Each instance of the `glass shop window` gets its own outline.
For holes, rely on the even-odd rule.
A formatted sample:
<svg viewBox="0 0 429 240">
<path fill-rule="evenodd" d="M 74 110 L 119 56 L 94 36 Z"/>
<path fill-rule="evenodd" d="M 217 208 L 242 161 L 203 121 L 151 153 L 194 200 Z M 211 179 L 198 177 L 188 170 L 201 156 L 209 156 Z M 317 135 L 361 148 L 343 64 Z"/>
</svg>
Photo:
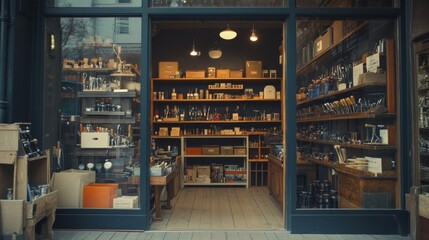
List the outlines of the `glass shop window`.
<svg viewBox="0 0 429 240">
<path fill-rule="evenodd" d="M 351 208 L 386 209 L 399 208 L 401 200 L 400 189 L 400 159 L 398 150 L 401 139 L 397 130 L 398 118 L 397 97 L 395 87 L 397 81 L 396 70 L 397 56 L 395 52 L 397 41 L 395 20 L 321 20 L 302 18 L 297 21 L 297 57 L 296 82 L 297 166 L 296 177 L 297 181 L 296 204 L 297 209 L 322 209 Z"/>
<path fill-rule="evenodd" d="M 141 67 L 140 62 L 141 48 L 141 18 L 61 18 L 56 20 L 61 32 L 62 59 L 61 84 L 62 88 L 61 97 L 61 119 L 60 134 L 62 153 L 57 159 L 57 164 L 60 171 L 55 172 L 52 183 L 53 187 L 59 190 L 60 200 L 58 204 L 60 208 L 94 208 L 135 209 L 140 208 L 139 201 L 140 168 L 139 129 L 140 116 L 139 109 Z M 122 21 L 126 20 L 126 24 L 119 24 L 118 20 Z M 127 38 L 121 36 L 126 30 Z"/>
<path fill-rule="evenodd" d="M 337 8 L 338 7 L 353 7 L 357 8 L 364 7 L 362 8 L 375 7 L 385 7 L 390 8 L 399 6 L 399 1 L 397 0 L 297 0 L 297 4 L 296 2 L 297 7 L 321 7 L 319 8 L 333 7 Z"/>
<path fill-rule="evenodd" d="M 47 3 L 47 7 L 141 7 L 142 5 L 142 1 L 140 0 L 48 0 Z"/>
<path fill-rule="evenodd" d="M 151 0 L 151 7 L 284 7 L 284 0 L 266 0 L 262 1 L 258 0 L 232 0 L 228 1 L 220 0 L 167 0 L 169 1 L 163 0 Z"/>
</svg>

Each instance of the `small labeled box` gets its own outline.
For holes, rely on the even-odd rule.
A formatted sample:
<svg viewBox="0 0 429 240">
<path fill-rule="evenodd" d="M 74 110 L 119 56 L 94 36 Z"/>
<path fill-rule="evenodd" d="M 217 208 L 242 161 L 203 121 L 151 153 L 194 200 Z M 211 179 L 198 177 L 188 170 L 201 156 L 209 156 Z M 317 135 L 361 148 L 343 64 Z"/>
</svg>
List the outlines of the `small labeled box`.
<svg viewBox="0 0 429 240">
<path fill-rule="evenodd" d="M 230 76 L 230 70 L 228 69 L 217 69 L 217 74 L 216 72 L 217 78 L 229 78 Z"/>
<path fill-rule="evenodd" d="M 205 70 L 187 70 L 186 73 L 186 78 L 205 78 Z"/>
<path fill-rule="evenodd" d="M 234 153 L 234 147 L 232 146 L 221 146 L 221 155 L 233 155 Z"/>
<path fill-rule="evenodd" d="M 202 147 L 202 155 L 219 155 L 220 151 L 220 149 L 218 145 L 207 145 Z"/>
<path fill-rule="evenodd" d="M 186 155 L 201 155 L 202 153 L 202 148 L 200 147 L 186 147 Z"/>
<path fill-rule="evenodd" d="M 128 209 L 137 208 L 138 206 L 138 196 L 121 196 L 123 197 L 118 197 L 113 199 L 113 208 L 117 208 Z"/>
<path fill-rule="evenodd" d="M 179 63 L 177 62 L 159 62 L 159 78 L 171 78 L 175 77 L 177 72 L 179 68 Z"/>
<path fill-rule="evenodd" d="M 82 132 L 81 135 L 81 148 L 109 148 L 110 146 L 110 137 L 108 132 Z"/>
<path fill-rule="evenodd" d="M 230 70 L 230 78 L 242 78 L 243 76 L 243 70 L 241 69 L 239 70 Z"/>
<path fill-rule="evenodd" d="M 234 146 L 234 155 L 246 155 L 246 147 L 244 146 Z"/>
<path fill-rule="evenodd" d="M 313 48 L 314 52 L 314 56 L 316 56 L 323 52 L 324 51 L 329 47 L 332 45 L 332 38 L 333 40 L 332 31 L 332 27 L 328 27 L 325 32 L 323 32 L 314 42 L 314 46 Z"/>
<path fill-rule="evenodd" d="M 262 76 L 262 61 L 246 61 L 245 65 L 246 69 L 246 77 L 249 78 L 261 78 Z"/>
</svg>

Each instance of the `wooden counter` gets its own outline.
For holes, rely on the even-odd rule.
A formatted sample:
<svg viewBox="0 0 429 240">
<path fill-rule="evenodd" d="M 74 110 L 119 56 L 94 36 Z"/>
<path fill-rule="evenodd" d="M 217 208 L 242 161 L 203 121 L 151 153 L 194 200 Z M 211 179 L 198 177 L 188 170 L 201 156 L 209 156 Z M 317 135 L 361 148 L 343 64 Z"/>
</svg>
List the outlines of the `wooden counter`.
<svg viewBox="0 0 429 240">
<path fill-rule="evenodd" d="M 283 161 L 271 154 L 268 157 L 268 186 L 270 194 L 271 195 L 272 195 L 275 200 L 283 207 L 283 200 L 284 202 L 283 195 L 284 188 L 283 165 Z"/>
</svg>

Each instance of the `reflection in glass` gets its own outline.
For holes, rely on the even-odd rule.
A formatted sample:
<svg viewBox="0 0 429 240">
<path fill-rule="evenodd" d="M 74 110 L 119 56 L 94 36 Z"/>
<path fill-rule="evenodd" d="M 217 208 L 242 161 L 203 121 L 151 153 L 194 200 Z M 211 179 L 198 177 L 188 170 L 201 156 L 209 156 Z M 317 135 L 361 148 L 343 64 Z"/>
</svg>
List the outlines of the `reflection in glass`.
<svg viewBox="0 0 429 240">
<path fill-rule="evenodd" d="M 268 0 L 264 1 L 256 0 L 233 0 L 229 1 L 219 0 L 167 0 L 169 1 L 161 0 L 152 0 L 152 7 L 282 7 L 284 0 Z"/>
<path fill-rule="evenodd" d="M 141 23 L 139 18 L 118 17 L 120 18 L 72 18 L 48 19 L 52 21 L 57 21 L 61 29 L 62 76 L 61 109 L 62 116 L 60 133 L 64 151 L 64 160 L 61 167 L 66 172 L 59 172 L 56 179 L 65 178 L 71 178 L 81 183 L 82 189 L 77 189 L 76 196 L 83 192 L 82 201 L 69 203 L 59 201 L 59 207 L 76 208 L 138 208 L 140 173 L 139 145 L 137 136 L 140 117 L 139 108 L 140 83 Z M 56 185 L 60 191 L 67 191 L 66 186 Z M 81 170 L 81 172 L 69 172 L 72 170 Z"/>
<path fill-rule="evenodd" d="M 301 209 L 310 208 L 399 208 L 400 199 L 397 193 L 400 173 L 396 166 L 399 160 L 395 135 L 396 122 L 395 93 L 395 48 L 394 21 L 380 20 L 369 21 L 355 20 L 329 20 L 299 19 L 297 23 L 297 87 L 296 92 L 297 110 L 296 114 L 297 128 L 297 184 L 296 207 Z"/>
<path fill-rule="evenodd" d="M 47 6 L 50 7 L 141 7 L 142 4 L 141 0 L 48 0 L 47 2 Z"/>
<path fill-rule="evenodd" d="M 398 1 L 396 0 L 297 0 L 297 7 L 323 7 L 321 8 L 328 7 L 397 7 L 398 5 Z"/>
</svg>

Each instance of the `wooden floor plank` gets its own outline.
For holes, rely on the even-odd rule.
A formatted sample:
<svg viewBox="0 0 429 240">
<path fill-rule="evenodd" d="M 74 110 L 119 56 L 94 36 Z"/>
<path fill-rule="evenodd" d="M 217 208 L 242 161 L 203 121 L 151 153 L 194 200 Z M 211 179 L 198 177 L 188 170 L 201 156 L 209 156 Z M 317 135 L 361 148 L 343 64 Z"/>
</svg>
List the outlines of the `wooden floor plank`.
<svg viewBox="0 0 429 240">
<path fill-rule="evenodd" d="M 181 232 L 179 238 L 179 240 L 191 240 L 192 238 L 192 232 Z"/>
<path fill-rule="evenodd" d="M 226 232 L 226 239 L 229 240 L 238 240 L 239 238 L 239 233 L 236 231 L 232 231 L 234 232 Z"/>
<path fill-rule="evenodd" d="M 93 240 L 98 238 L 103 232 L 101 231 L 90 231 L 89 233 L 88 231 L 88 235 L 83 239 L 88 240 Z"/>
<path fill-rule="evenodd" d="M 204 221 L 204 218 L 209 218 L 210 220 L 210 212 L 206 212 L 207 204 L 208 197 L 206 195 L 206 191 L 203 191 L 204 188 L 196 188 L 195 200 L 193 205 L 189 222 L 188 229 L 198 229 L 202 228 L 202 224 L 206 225 L 207 221 Z M 207 228 L 210 226 L 206 226 Z"/>
<path fill-rule="evenodd" d="M 267 239 L 268 240 L 278 240 L 280 239 L 276 237 L 278 236 L 274 233 L 276 232 L 270 232 L 266 231 L 268 232 L 264 232 Z"/>
<path fill-rule="evenodd" d="M 178 240 L 180 235 L 180 232 L 167 232 L 164 238 L 164 240 Z"/>
<path fill-rule="evenodd" d="M 177 200 L 177 202 L 173 209 L 171 216 L 167 225 L 167 229 L 187 229 L 189 225 L 190 217 L 192 213 L 192 209 L 194 204 L 196 191 L 195 192 L 195 188 L 185 188 L 180 191 L 184 191 Z"/>
<path fill-rule="evenodd" d="M 213 239 L 211 237 L 211 233 L 209 232 L 194 232 L 192 235 L 192 240 L 209 240 Z"/>
<path fill-rule="evenodd" d="M 258 232 L 248 232 L 252 240 L 268 240 L 264 232 L 260 231 L 256 231 Z"/>
<path fill-rule="evenodd" d="M 112 240 L 124 240 L 128 233 L 126 232 L 116 232 L 111 239 Z"/>
<path fill-rule="evenodd" d="M 227 230 L 230 229 L 234 229 L 234 221 L 231 209 L 228 198 L 227 189 L 225 188 L 212 188 L 211 191 L 211 229 L 223 229 Z"/>
<path fill-rule="evenodd" d="M 140 232 L 129 232 L 124 239 L 125 240 L 137 240 L 139 238 Z"/>
<path fill-rule="evenodd" d="M 249 190 L 258 206 L 265 218 L 267 222 L 270 226 L 272 228 L 279 228 L 283 225 L 281 208 L 275 203 L 269 200 L 268 198 L 272 198 L 273 197 L 269 196 L 264 192 L 258 190 L 262 187 L 253 187 L 249 189 Z"/>
<path fill-rule="evenodd" d="M 227 238 L 226 233 L 222 231 L 215 231 L 217 232 L 212 232 L 211 235 L 211 239 L 214 240 L 226 240 Z"/>
<path fill-rule="evenodd" d="M 228 198 L 228 202 L 229 202 L 233 218 L 234 224 L 234 228 L 237 229 L 246 229 L 248 228 L 243 211 L 240 204 L 236 194 L 236 190 L 240 188 L 228 188 L 227 190 Z"/>
<path fill-rule="evenodd" d="M 114 236 L 115 232 L 104 232 L 96 239 L 99 240 L 109 240 Z"/>
<path fill-rule="evenodd" d="M 153 232 L 151 237 L 150 240 L 163 240 L 166 234 L 166 232 Z"/>
<path fill-rule="evenodd" d="M 250 192 L 248 189 L 236 189 L 237 198 L 239 202 L 244 215 L 248 227 L 252 229 L 266 229 L 271 227 L 268 223 L 263 214 L 261 210 L 259 209 Z"/>
</svg>

